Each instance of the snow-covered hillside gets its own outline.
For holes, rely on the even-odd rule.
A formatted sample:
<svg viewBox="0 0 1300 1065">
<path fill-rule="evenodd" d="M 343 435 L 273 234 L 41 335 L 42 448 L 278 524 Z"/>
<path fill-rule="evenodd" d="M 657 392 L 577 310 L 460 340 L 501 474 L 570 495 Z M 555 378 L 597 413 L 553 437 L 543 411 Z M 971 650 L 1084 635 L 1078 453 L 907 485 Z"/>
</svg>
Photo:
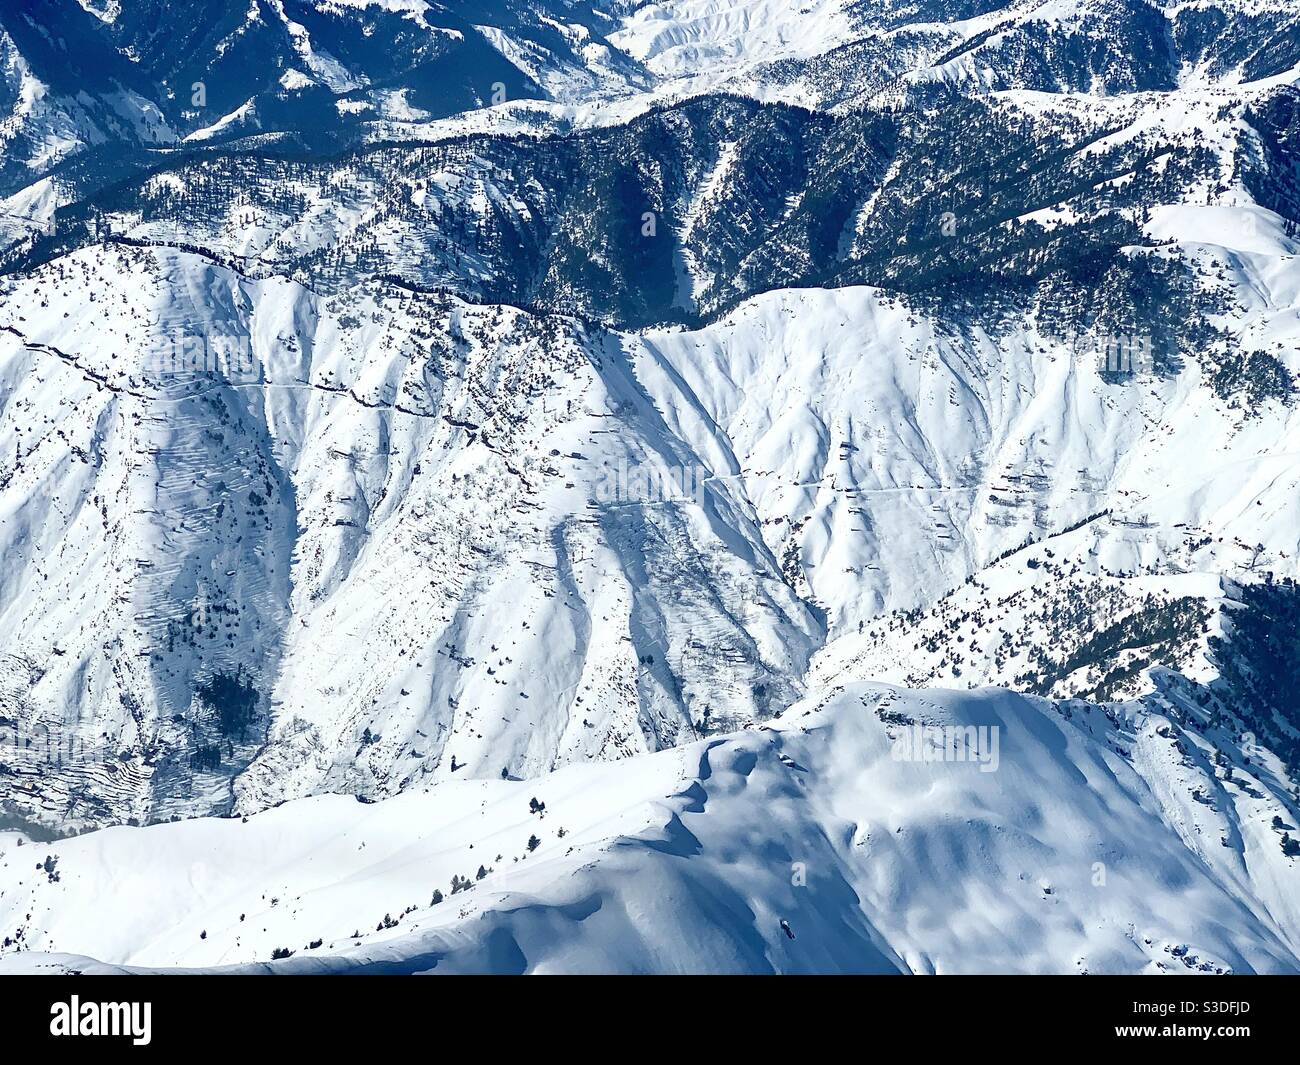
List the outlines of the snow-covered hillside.
<svg viewBox="0 0 1300 1065">
<path fill-rule="evenodd" d="M 0 968 L 261 966 L 418 971 L 1295 971 L 1300 962 L 1300 258 L 1300 15 L 1283 0 L 598 0 L 64 3 L 43 0 L 0 22 Z M 962 725 L 1000 744 L 996 768 L 895 758 L 913 729 Z"/>
<path fill-rule="evenodd" d="M 576 324 L 379 286 L 326 300 L 291 282 L 246 282 L 191 255 L 115 248 L 86 250 L 8 292 L 7 306 L 45 302 L 40 314 L 0 322 L 7 374 L 5 452 L 18 456 L 5 484 L 6 690 L 17 713 L 11 799 L 55 818 L 141 820 L 229 805 L 228 785 L 271 732 L 271 743 L 237 786 L 241 810 L 321 788 L 388 792 L 437 773 L 530 775 L 576 759 L 615 758 L 676 743 L 699 727 L 726 728 L 788 706 L 822 632 L 820 617 L 788 587 L 744 496 L 725 480 L 660 503 L 601 494 L 618 470 L 694 469 L 693 456 L 667 431 L 616 343 Z M 154 343 L 192 329 L 222 371 L 174 374 L 169 360 L 192 356 Z M 96 324 L 71 309 L 91 288 L 106 311 Z M 70 753 L 52 765 L 46 748 Z"/>
<path fill-rule="evenodd" d="M 1284 856 L 1272 818 L 1296 824 L 1297 805 L 1281 791 L 1276 761 L 1256 762 L 1217 736 L 1214 746 L 1231 752 L 1232 780 L 1217 775 L 1195 718 L 1180 725 L 1153 705 L 1052 704 L 1002 692 L 917 692 L 857 681 L 791 708 L 779 724 L 610 765 L 577 765 L 526 782 L 452 780 L 371 805 L 338 795 L 299 800 L 253 816 L 104 831 L 58 843 L 0 843 L 0 930 L 24 949 L 0 959 L 0 970 L 239 967 L 291 971 L 480 972 L 1294 972 L 1299 968 L 1297 858 Z M 916 729 L 975 729 L 970 762 L 914 760 Z"/>
<path fill-rule="evenodd" d="M 1078 642 L 1159 587 L 1167 600 L 1214 599 L 1219 577 L 1295 576 L 1300 520 L 1294 408 L 1274 398 L 1247 413 L 1218 398 L 1194 363 L 1173 379 L 1108 380 L 1090 357 L 1039 334 L 960 333 L 871 289 L 769 293 L 702 330 L 632 334 L 375 283 L 327 297 L 285 279 L 250 280 L 190 253 L 112 245 L 80 251 L 8 286 L 0 335 L 9 385 L 0 452 L 17 457 L 4 485 L 6 696 L 14 726 L 5 796 L 27 816 L 80 824 L 252 808 L 323 789 L 387 795 L 429 776 L 530 776 L 576 760 L 617 758 L 773 716 L 801 693 L 813 650 L 832 637 L 823 671 L 866 646 L 877 676 L 905 683 L 1023 683 L 1036 640 Z M 1045 607 L 1073 594 L 1100 604 L 1071 634 L 1049 624 Z M 955 588 L 932 625 L 908 623 L 882 646 L 889 611 L 926 609 Z M 185 335 L 207 336 L 211 370 L 172 374 L 174 361 L 195 357 Z M 943 636 L 954 610 L 977 617 L 962 655 Z M 1256 297 L 1274 307 L 1290 289 L 1285 272 Z M 1269 330 L 1290 340 L 1295 320 L 1274 314 Z M 1211 455 L 1189 470 L 1185 454 L 1209 441 Z M 1192 649 L 1155 662 L 1190 667 Z M 1140 674 L 1115 695 L 1146 691 Z"/>
</svg>

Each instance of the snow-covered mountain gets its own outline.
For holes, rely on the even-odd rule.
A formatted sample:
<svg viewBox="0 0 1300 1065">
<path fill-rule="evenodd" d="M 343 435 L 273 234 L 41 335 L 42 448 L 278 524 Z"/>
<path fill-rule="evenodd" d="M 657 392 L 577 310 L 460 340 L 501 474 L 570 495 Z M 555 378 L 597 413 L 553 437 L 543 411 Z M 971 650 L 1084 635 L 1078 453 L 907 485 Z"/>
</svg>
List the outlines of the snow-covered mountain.
<svg viewBox="0 0 1300 1065">
<path fill-rule="evenodd" d="M 1300 969 L 1300 590 L 1300 75 L 1300 14 L 1281 0 L 916 1 L 628 0 L 174 3 L 31 0 L 0 12 L 0 824 L 0 967 L 263 965 L 414 970 L 1280 971 Z M 913 730 L 963 727 L 1001 745 L 996 768 L 912 759 Z"/>
<path fill-rule="evenodd" d="M 1284 856 L 1268 819 L 1280 810 L 1293 821 L 1276 760 L 1246 755 L 1227 735 L 1190 732 L 1153 704 L 1103 709 L 1079 703 L 1051 704 L 1001 691 L 916 693 L 872 683 L 851 683 L 792 707 L 776 726 L 697 742 L 618 763 L 576 765 L 528 782 L 451 780 L 374 804 L 323 795 L 240 819 L 207 819 L 141 829 L 113 828 L 53 844 L 0 842 L 6 889 L 0 913 L 21 951 L 0 957 L 0 972 L 235 967 L 242 971 L 423 972 L 1293 972 L 1300 962 L 1294 859 Z M 975 762 L 914 760 L 916 730 L 946 728 L 1000 737 Z M 1215 752 L 1230 760 L 1231 782 L 1214 765 Z"/>
</svg>

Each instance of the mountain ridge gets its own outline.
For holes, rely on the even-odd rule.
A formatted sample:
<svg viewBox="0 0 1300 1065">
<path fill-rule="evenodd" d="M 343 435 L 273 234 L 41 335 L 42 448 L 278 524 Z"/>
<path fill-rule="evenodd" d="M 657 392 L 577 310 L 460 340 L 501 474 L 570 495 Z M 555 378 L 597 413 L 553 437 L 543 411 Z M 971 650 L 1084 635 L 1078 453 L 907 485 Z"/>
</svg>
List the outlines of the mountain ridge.
<svg viewBox="0 0 1300 1065">
<path fill-rule="evenodd" d="M 0 21 L 0 968 L 288 971 L 1296 971 L 1300 801 L 1300 595 L 1300 243 L 1300 14 L 1273 0 L 1027 2 L 691 0 L 639 3 L 252 0 L 251 4 L 26 1 Z M 976 746 L 960 767 L 924 754 L 935 735 Z M 113 920 L 82 921 L 92 883 Z"/>
</svg>

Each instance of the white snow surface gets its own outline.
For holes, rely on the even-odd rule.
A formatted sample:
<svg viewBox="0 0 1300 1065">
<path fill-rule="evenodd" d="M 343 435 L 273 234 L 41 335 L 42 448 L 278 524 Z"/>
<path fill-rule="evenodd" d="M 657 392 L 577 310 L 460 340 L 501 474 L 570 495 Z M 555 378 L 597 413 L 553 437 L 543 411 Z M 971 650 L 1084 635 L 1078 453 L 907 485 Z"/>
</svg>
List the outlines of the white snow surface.
<svg viewBox="0 0 1300 1065">
<path fill-rule="evenodd" d="M 856 681 L 791 708 L 777 726 L 714 738 L 614 765 L 575 765 L 530 782 L 450 780 L 369 806 L 339 795 L 303 799 L 248 817 L 105 830 L 59 843 L 0 844 L 0 929 L 23 944 L 0 957 L 0 972 L 234 968 L 246 971 L 524 972 L 1130 972 L 1294 972 L 1297 968 L 1295 872 L 1277 847 L 1269 816 L 1296 817 L 1267 765 L 1249 768 L 1206 809 L 1190 799 L 1192 785 L 1215 786 L 1195 745 L 1181 758 L 1157 708 L 1134 704 L 1118 715 L 1081 703 L 1057 705 L 996 690 L 913 692 Z M 907 720 L 920 725 L 994 728 L 1000 737 L 995 772 L 974 763 L 909 761 L 898 756 Z M 464 876 L 474 887 L 451 894 L 451 879 Z"/>
<path fill-rule="evenodd" d="M 0 971 L 200 969 L 444 972 L 1293 972 L 1300 968 L 1300 860 L 1283 854 L 1274 818 L 1297 832 L 1297 800 L 1276 757 L 1181 698 L 1178 675 L 1213 682 L 1241 582 L 1300 574 L 1300 406 L 1268 398 L 1248 413 L 1216 395 L 1200 363 L 1121 386 L 1102 379 L 1091 351 L 1047 334 L 1032 317 L 1010 332 L 962 329 L 869 287 L 765 292 L 698 329 L 602 330 L 574 320 L 366 282 L 331 296 L 278 276 L 248 276 L 195 252 L 108 244 L 78 250 L 0 284 L 0 720 L 7 808 L 0 815 Z M 584 70 L 562 69 L 499 29 L 483 35 L 552 96 L 430 122 L 395 88 L 338 105 L 375 113 L 374 137 L 556 130 L 624 121 L 658 103 L 717 88 L 822 106 L 844 87 L 809 73 L 846 46 L 898 36 L 908 61 L 887 89 L 864 83 L 860 103 L 885 107 L 898 87 L 936 80 L 992 88 L 1001 21 L 1086 31 L 1076 5 L 1027 3 L 962 22 L 866 31 L 846 0 L 669 0 L 607 7 L 622 21 Z M 1216 116 L 1297 79 L 1295 70 L 1247 85 L 1239 68 L 1184 70 L 1173 93 L 997 91 L 1003 104 L 1037 114 L 1085 115 L 1117 142 L 1172 131 L 1199 138 L 1221 165 L 1218 177 L 1144 217 L 1145 231 L 1228 293 L 1217 321 L 1241 352 L 1263 351 L 1300 373 L 1300 246 L 1235 176 L 1239 127 Z M 1171 650 L 1177 663 L 1111 682 L 1091 665 L 1048 680 L 1042 698 L 1016 695 L 1062 601 L 1092 597 L 1092 631 L 1156 605 L 1204 608 L 1205 627 Z M 36 174 L 122 126 L 155 145 L 176 139 L 150 103 L 123 92 L 96 109 L 53 95 L 0 32 L 0 77 L 16 103 L 0 124 L 0 147 Z M 401 248 L 371 189 L 357 188 L 285 220 L 259 217 L 236 194 L 214 233 L 184 233 L 116 218 L 134 238 L 201 245 L 262 275 L 294 253 L 359 234 Z M 221 771 L 182 771 L 201 684 L 220 672 L 250 679 L 260 721 L 219 749 Z M 911 727 L 995 728 L 998 768 L 895 758 Z M 4 246 L 36 240 L 69 193 L 45 175 L 0 203 Z M 303 69 L 282 75 L 287 91 L 316 79 L 347 93 L 365 88 L 281 12 Z M 160 376 L 159 344 L 192 336 L 215 341 L 239 372 Z M 612 475 L 697 475 L 702 491 L 667 500 L 607 497 Z M 253 100 L 189 139 L 258 128 Z M 398 12 L 424 26 L 423 0 L 330 0 Z M 726 151 L 687 222 L 727 192 Z M 447 189 L 434 174 L 420 197 L 497 195 L 487 183 Z M 688 307 L 711 280 L 684 260 L 680 300 Z M 1073 219 L 1069 201 L 1025 215 L 1050 228 Z M 1288 15 L 1275 0 L 1241 0 L 1238 10 Z M 49 843 L 48 824 L 80 830 L 122 823 Z M 81 2 L 108 23 L 119 4 Z"/>
</svg>

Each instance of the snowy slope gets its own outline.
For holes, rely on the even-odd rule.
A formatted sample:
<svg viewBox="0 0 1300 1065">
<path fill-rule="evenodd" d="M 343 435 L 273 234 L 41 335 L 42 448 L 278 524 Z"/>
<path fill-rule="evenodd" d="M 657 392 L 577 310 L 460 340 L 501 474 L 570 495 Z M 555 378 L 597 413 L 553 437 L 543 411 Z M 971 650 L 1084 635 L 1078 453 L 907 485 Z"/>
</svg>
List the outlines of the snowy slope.
<svg viewBox="0 0 1300 1065">
<path fill-rule="evenodd" d="M 47 305 L 0 321 L 6 372 L 4 451 L 18 460 L 6 472 L 0 534 L 5 538 L 7 747 L 19 774 L 4 778 L 6 799 L 59 820 L 144 819 L 229 807 L 231 779 L 271 740 L 236 789 L 242 809 L 322 788 L 387 792 L 434 774 L 529 775 L 575 759 L 619 757 L 771 714 L 795 697 L 822 622 L 787 586 L 744 498 L 723 483 L 660 501 L 601 496 L 620 469 L 679 471 L 692 460 L 663 425 L 616 346 L 573 323 L 379 286 L 326 300 L 289 281 L 250 282 L 190 255 L 93 248 L 11 290 L 6 306 Z M 155 341 L 188 333 L 213 337 L 211 371 L 174 374 Z M 89 280 L 112 326 L 75 311 Z"/>
<path fill-rule="evenodd" d="M 424 2 L 42 3 L 34 19 L 0 16 L 0 968 L 219 967 L 473 971 L 1291 972 L 1300 967 L 1300 702 L 1300 14 L 1282 0 L 663 0 Z M 896 758 L 912 727 L 994 726 L 997 770 Z"/>
<path fill-rule="evenodd" d="M 927 606 L 1023 543 L 1086 521 L 1043 570 L 1003 563 L 1041 581 L 1071 566 L 1086 592 L 1133 573 L 1296 574 L 1295 408 L 1273 399 L 1248 416 L 1215 396 L 1194 364 L 1173 380 L 1104 381 L 1090 361 L 1038 334 L 960 336 L 868 289 L 769 294 L 702 330 L 612 335 L 573 322 L 374 285 L 327 298 L 286 280 L 251 281 L 190 254 L 112 246 L 81 252 L 11 286 L 1 324 L 7 383 L 2 454 L 16 456 L 5 482 L 6 689 L 16 775 L 2 787 L 29 814 L 78 824 L 256 807 L 321 789 L 386 794 L 432 775 L 533 775 L 577 759 L 622 757 L 771 716 L 796 698 L 825 626 L 848 639 L 883 612 Z M 159 337 L 205 334 L 248 361 L 220 372 L 160 377 Z M 914 632 L 874 676 L 952 684 L 960 674 L 924 667 Z M 663 499 L 610 495 L 605 486 L 627 469 L 698 487 Z M 1020 659 L 1000 671 L 968 673 L 963 683 L 1016 683 Z M 1212 458 L 1189 470 L 1184 454 L 1209 440 Z M 103 311 L 88 319 L 82 302 L 90 289 Z"/>
<path fill-rule="evenodd" d="M 1194 364 L 1172 380 L 1145 379 L 1119 385 L 1104 379 L 1088 346 L 1080 353 L 1031 328 L 1008 337 L 957 334 L 870 289 L 770 293 L 700 332 L 649 333 L 632 341 L 639 370 L 675 429 L 704 456 L 724 437 L 771 543 L 798 582 L 841 631 L 888 610 L 924 605 L 1032 536 L 1037 539 L 1110 509 L 1112 515 L 1078 536 L 1078 554 L 1089 572 L 1165 566 L 1236 574 L 1250 568 L 1297 574 L 1300 426 L 1294 408 L 1278 401 L 1250 420 L 1215 396 Z M 1290 307 L 1268 320 L 1286 333 L 1285 350 L 1296 351 L 1296 320 Z M 1193 469 L 1185 461 L 1190 451 L 1206 455 Z M 1293 273 L 1280 294 L 1289 302 Z"/>
<path fill-rule="evenodd" d="M 1296 805 L 1279 792 L 1274 764 L 1239 766 L 1230 785 L 1206 771 L 1198 734 L 1139 704 L 1113 714 L 1079 702 L 1058 706 L 992 690 L 966 695 L 855 683 L 792 708 L 778 727 L 716 738 L 612 766 L 574 766 L 530 782 L 453 781 L 368 806 L 338 795 L 301 800 L 245 819 L 202 820 L 142 829 L 117 828 L 54 844 L 5 845 L 0 864 L 0 928 L 8 938 L 0 970 L 26 973 L 50 966 L 192 968 L 265 966 L 279 948 L 294 954 L 273 966 L 288 971 L 699 972 L 1294 972 L 1300 965 L 1295 930 L 1299 859 L 1283 857 L 1270 817 L 1296 823 Z M 1000 739 L 984 764 L 905 760 L 915 725 L 992 727 Z M 1196 788 L 1213 791 L 1210 806 L 1193 799 Z M 460 876 L 474 886 L 451 893 Z"/>
<path fill-rule="evenodd" d="M 771 716 L 800 694 L 811 655 L 830 632 L 840 658 L 880 644 L 883 613 L 928 607 L 1018 547 L 1084 523 L 1040 570 L 1020 556 L 1002 565 L 1049 589 L 1058 567 L 1070 568 L 1085 597 L 1134 575 L 1205 574 L 1194 595 L 1214 598 L 1218 579 L 1297 574 L 1297 416 L 1285 395 L 1243 402 L 1214 385 L 1215 364 L 1189 357 L 1177 375 L 1116 381 L 1099 372 L 1095 340 L 1064 343 L 1045 328 L 953 323 L 870 288 L 771 292 L 698 329 L 616 333 L 559 316 L 480 306 L 373 281 L 328 296 L 275 276 L 256 281 L 190 253 L 112 245 L 83 249 L 8 284 L 0 325 L 6 360 L 6 545 L 7 647 L 3 677 L 19 774 L 2 785 L 27 814 L 79 824 L 251 808 L 322 789 L 386 795 L 432 775 L 532 775 L 576 759 L 617 758 Z M 1265 211 L 1187 206 L 1152 214 L 1155 234 L 1178 233 L 1191 262 L 1240 301 L 1218 315 L 1241 348 L 1267 351 L 1297 369 L 1296 271 L 1288 239 Z M 1025 656 L 975 671 L 906 627 L 869 674 L 912 683 L 1021 683 Z M 240 362 L 164 377 L 171 345 L 199 336 Z M 689 479 L 696 490 L 648 500 L 605 490 L 621 471 Z M 1027 601 L 999 633 L 981 634 L 985 657 L 1028 624 Z M 965 612 L 1007 593 L 993 573 L 966 595 Z M 1265 219 L 1240 236 L 1233 218 Z M 1150 690 L 1139 675 L 1115 694 Z"/>
</svg>

